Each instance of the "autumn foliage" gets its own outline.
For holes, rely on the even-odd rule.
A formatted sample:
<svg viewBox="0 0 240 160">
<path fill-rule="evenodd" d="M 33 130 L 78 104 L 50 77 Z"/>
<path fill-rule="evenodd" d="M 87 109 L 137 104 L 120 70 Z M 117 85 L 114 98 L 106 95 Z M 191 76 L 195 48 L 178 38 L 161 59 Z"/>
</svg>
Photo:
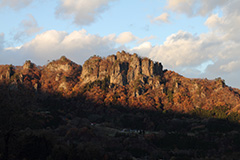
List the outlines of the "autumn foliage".
<svg viewBox="0 0 240 160">
<path fill-rule="evenodd" d="M 112 55 L 106 58 L 94 56 L 85 62 L 83 66 L 77 64 L 63 56 L 59 60 L 53 61 L 44 66 L 38 66 L 28 60 L 22 66 L 4 65 L 0 66 L 0 159 L 24 159 L 28 160 L 33 159 L 49 160 L 56 159 L 66 159 L 70 160 L 81 159 L 187 159 L 219 159 L 239 157 L 240 131 L 239 123 L 240 117 L 240 89 L 228 87 L 220 77 L 213 80 L 203 79 L 190 79 L 182 76 L 172 71 L 162 70 L 161 63 L 124 52 L 118 52 L 116 56 Z"/>
</svg>

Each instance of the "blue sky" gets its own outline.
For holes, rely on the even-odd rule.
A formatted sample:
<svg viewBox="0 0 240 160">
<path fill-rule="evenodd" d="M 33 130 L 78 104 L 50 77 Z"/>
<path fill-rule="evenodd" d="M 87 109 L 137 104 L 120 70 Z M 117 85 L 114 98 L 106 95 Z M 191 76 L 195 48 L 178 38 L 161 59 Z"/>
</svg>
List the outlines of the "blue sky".
<svg viewBox="0 0 240 160">
<path fill-rule="evenodd" d="M 7 64 L 22 65 L 26 60 L 30 60 L 39 65 L 45 65 L 50 60 L 57 59 L 63 55 L 66 56 L 75 62 L 81 64 L 92 55 L 107 56 L 111 54 L 115 54 L 118 50 L 125 50 L 131 53 L 135 52 L 144 57 L 148 57 L 156 61 L 162 62 L 163 66 L 168 69 L 173 70 L 187 77 L 194 78 L 206 78 L 213 79 L 217 77 L 222 77 L 228 85 L 240 88 L 240 84 L 238 81 L 240 73 L 239 69 L 240 65 L 240 33 L 239 29 L 240 25 L 240 0 L 234 0 L 137 0 L 93 0 L 89 1 L 83 0 L 0 0 L 0 19 L 2 23 L 0 33 L 0 64 Z"/>
</svg>

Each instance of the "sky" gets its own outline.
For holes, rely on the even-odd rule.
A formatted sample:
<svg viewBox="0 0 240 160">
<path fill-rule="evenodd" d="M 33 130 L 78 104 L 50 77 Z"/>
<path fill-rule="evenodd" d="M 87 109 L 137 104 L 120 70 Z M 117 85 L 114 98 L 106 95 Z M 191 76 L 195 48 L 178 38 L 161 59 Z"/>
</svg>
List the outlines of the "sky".
<svg viewBox="0 0 240 160">
<path fill-rule="evenodd" d="M 37 65 L 45 65 L 50 61 L 58 59 L 63 55 L 75 62 L 82 65 L 90 56 L 97 55 L 103 57 L 114 54 L 118 51 L 124 50 L 130 53 L 136 53 L 142 57 L 148 57 L 153 60 L 161 62 L 165 69 L 172 70 L 188 78 L 203 78 L 214 79 L 220 77 L 225 80 L 226 84 L 232 87 L 240 88 L 240 9 L 240 0 L 130 0 L 50 0 L 0 0 L 0 64 L 4 64 L 23 65 L 26 60 L 30 60 Z"/>
</svg>

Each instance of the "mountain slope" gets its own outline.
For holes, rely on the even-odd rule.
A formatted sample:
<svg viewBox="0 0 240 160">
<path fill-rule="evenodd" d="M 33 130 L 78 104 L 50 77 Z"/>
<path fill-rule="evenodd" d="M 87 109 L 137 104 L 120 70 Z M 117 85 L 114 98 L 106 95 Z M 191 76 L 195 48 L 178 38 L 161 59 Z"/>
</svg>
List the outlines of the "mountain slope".
<svg viewBox="0 0 240 160">
<path fill-rule="evenodd" d="M 163 70 L 162 64 L 158 62 L 154 62 L 147 58 L 142 58 L 135 54 L 132 55 L 123 51 L 109 57 L 103 58 L 96 56 L 89 58 L 82 66 L 75 63 L 63 56 L 59 60 L 53 61 L 45 66 L 38 66 L 28 61 L 22 66 L 14 66 L 10 65 L 0 66 L 0 81 L 9 85 L 9 90 L 17 90 L 23 86 L 36 91 L 42 91 L 48 93 L 53 93 L 68 97 L 73 97 L 81 94 L 97 103 L 105 105 L 121 105 L 140 108 L 142 107 L 155 110 L 170 110 L 184 112 L 190 112 L 196 109 L 212 110 L 218 107 L 226 107 L 226 113 L 231 112 L 238 112 L 240 107 L 240 101 L 239 90 L 227 86 L 222 78 L 216 78 L 215 80 L 199 79 L 192 79 L 186 78 L 172 71 Z"/>
<path fill-rule="evenodd" d="M 238 159 L 240 154 L 239 149 L 240 145 L 239 104 L 239 90 L 227 86 L 222 79 L 218 78 L 214 80 L 186 78 L 172 71 L 163 70 L 163 66 L 158 62 L 154 62 L 147 58 L 143 58 L 123 52 L 118 52 L 117 54 L 104 58 L 93 56 L 81 66 L 62 56 L 59 60 L 53 61 L 44 66 L 38 66 L 27 60 L 23 66 L 0 65 L 0 159 L 11 159 L 15 160 L 22 159 L 57 160 L 66 159 L 70 160 L 81 159 L 102 159 L 106 160 L 117 159 Z"/>
</svg>

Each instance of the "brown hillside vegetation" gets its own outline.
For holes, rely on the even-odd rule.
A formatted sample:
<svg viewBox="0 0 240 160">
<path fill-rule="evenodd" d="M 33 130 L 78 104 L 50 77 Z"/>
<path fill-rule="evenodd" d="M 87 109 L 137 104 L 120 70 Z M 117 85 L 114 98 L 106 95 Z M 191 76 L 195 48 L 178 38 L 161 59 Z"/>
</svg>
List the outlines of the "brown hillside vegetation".
<svg viewBox="0 0 240 160">
<path fill-rule="evenodd" d="M 105 58 L 96 56 L 90 57 L 82 66 L 71 61 L 64 56 L 43 66 L 38 66 L 30 61 L 26 61 L 23 66 L 4 65 L 0 66 L 0 160 L 33 160 L 52 160 L 101 159 L 105 160 L 120 159 L 148 159 L 152 160 L 165 159 L 238 159 L 240 155 L 240 114 L 240 89 L 228 87 L 220 77 L 214 80 L 202 79 L 190 79 L 182 76 L 172 71 L 164 70 L 162 64 L 149 59 L 140 57 L 136 54 L 130 54 L 123 51 Z"/>
<path fill-rule="evenodd" d="M 53 61 L 42 67 L 38 67 L 30 61 L 26 61 L 22 67 L 9 65 L 0 66 L 0 79 L 2 83 L 10 84 L 10 89 L 16 89 L 22 86 L 39 91 L 49 93 L 59 94 L 66 97 L 73 97 L 81 94 L 94 101 L 103 105 L 120 104 L 125 106 L 142 108 L 143 107 L 154 110 L 171 110 L 185 113 L 190 112 L 196 109 L 211 110 L 217 107 L 226 107 L 228 113 L 239 111 L 240 98 L 238 89 L 234 89 L 226 85 L 224 81 L 220 77 L 214 80 L 200 79 L 192 79 L 186 78 L 172 71 L 163 70 L 162 64 L 151 60 L 147 58 L 142 58 L 135 54 L 132 55 L 123 51 L 105 58 L 95 56 L 89 58 L 82 66 L 75 63 L 63 56 L 59 60 Z"/>
</svg>

